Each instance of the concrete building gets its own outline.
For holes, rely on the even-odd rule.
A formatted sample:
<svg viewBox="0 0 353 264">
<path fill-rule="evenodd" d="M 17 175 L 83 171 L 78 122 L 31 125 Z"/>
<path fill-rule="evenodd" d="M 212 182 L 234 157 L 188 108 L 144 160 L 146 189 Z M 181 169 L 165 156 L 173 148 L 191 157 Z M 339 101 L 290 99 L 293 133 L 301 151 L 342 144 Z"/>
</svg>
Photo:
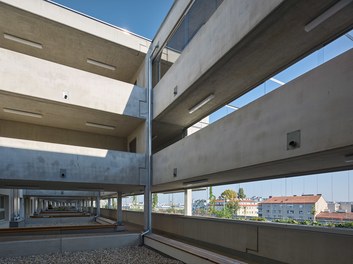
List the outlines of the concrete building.
<svg viewBox="0 0 353 264">
<path fill-rule="evenodd" d="M 270 220 L 277 219 L 292 219 L 301 221 L 308 220 L 314 220 L 319 213 L 323 212 L 328 209 L 327 204 L 322 195 L 303 195 L 301 196 L 289 196 L 271 197 L 263 202 L 259 203 L 259 216 Z"/>
<path fill-rule="evenodd" d="M 258 202 L 250 199 L 243 199 L 238 202 L 239 208 L 236 213 L 236 216 L 243 217 L 258 217 Z"/>
<path fill-rule="evenodd" d="M 279 0 L 180 0 L 176 1 L 152 41 L 44 0 L 0 0 L 0 215 L 7 221 L 16 222 L 49 206 L 65 206 L 69 203 L 93 211 L 94 204 L 99 205 L 101 198 L 117 198 L 116 224 L 121 225 L 123 221 L 143 226 L 144 244 L 189 263 L 207 263 L 211 261 L 181 249 L 191 247 L 169 247 L 163 239 L 153 236 L 159 232 L 218 252 L 259 262 L 310 263 L 350 263 L 353 253 L 351 249 L 353 236 L 350 232 L 260 223 L 190 217 L 192 206 L 191 188 L 311 174 L 321 172 L 353 169 L 351 159 L 353 151 L 352 125 L 353 99 L 353 50 L 349 50 L 199 131 L 187 136 L 188 128 L 322 46 L 349 32 L 353 26 L 353 2 L 349 0 L 301 0 L 297 1 Z M 169 192 L 178 190 L 185 191 L 185 216 L 151 214 L 152 192 Z M 144 193 L 144 212 L 122 212 L 122 197 Z M 303 219 L 309 218 L 310 205 L 317 205 L 315 211 L 323 210 L 323 197 L 304 205 Z M 88 246 L 102 246 L 104 241 L 117 242 L 107 236 Z M 299 210 L 287 208 L 286 216 L 300 215 Z M 96 206 L 96 215 L 109 212 Z M 66 249 L 61 245 L 49 249 Z M 133 237 L 136 244 L 139 239 L 139 234 Z"/>
</svg>

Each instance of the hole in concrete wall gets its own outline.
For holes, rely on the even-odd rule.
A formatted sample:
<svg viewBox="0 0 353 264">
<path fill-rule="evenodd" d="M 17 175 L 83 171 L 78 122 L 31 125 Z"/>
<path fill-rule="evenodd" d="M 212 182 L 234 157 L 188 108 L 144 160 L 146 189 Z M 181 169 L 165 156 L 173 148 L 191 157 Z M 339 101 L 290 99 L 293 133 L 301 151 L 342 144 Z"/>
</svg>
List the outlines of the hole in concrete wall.
<svg viewBox="0 0 353 264">
<path fill-rule="evenodd" d="M 65 178 L 66 176 L 66 169 L 60 169 L 60 177 Z"/>
<path fill-rule="evenodd" d="M 300 130 L 298 130 L 288 133 L 287 134 L 287 150 L 290 150 L 295 149 L 300 147 L 301 143 L 301 139 Z"/>
<path fill-rule="evenodd" d="M 64 90 L 63 95 L 63 99 L 67 100 L 69 97 L 69 96 L 68 92 L 65 92 Z"/>
</svg>

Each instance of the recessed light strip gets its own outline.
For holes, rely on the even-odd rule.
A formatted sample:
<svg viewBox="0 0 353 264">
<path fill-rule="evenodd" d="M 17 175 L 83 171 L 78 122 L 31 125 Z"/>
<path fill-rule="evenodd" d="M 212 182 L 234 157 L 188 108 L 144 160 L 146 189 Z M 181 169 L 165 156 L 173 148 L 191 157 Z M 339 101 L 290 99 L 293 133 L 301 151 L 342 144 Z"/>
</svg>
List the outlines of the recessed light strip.
<svg viewBox="0 0 353 264">
<path fill-rule="evenodd" d="M 215 97 L 214 94 L 211 94 L 208 96 L 200 102 L 196 104 L 196 105 L 189 109 L 189 114 L 191 114 L 196 111 L 209 102 Z"/>
<path fill-rule="evenodd" d="M 33 117 L 38 118 L 42 118 L 43 116 L 42 114 L 38 113 L 30 112 L 16 109 L 4 108 L 3 107 L 3 111 L 7 113 L 15 114 L 25 116 Z"/>
<path fill-rule="evenodd" d="M 338 12 L 352 2 L 353 2 L 353 0 L 340 0 L 342 1 L 338 1 L 337 3 L 320 15 L 313 20 L 304 27 L 305 31 L 308 32 L 312 31 L 314 29 L 322 23 Z"/>
<path fill-rule="evenodd" d="M 21 38 L 8 34 L 4 33 L 4 38 L 9 40 L 13 41 L 29 46 L 40 49 L 44 48 L 43 47 L 43 45 L 39 43 L 28 40 Z"/>
<path fill-rule="evenodd" d="M 86 126 L 98 128 L 112 130 L 116 129 L 115 128 L 115 126 L 113 126 L 101 124 L 89 122 L 86 122 Z"/>
<path fill-rule="evenodd" d="M 208 181 L 208 179 L 199 179 L 201 180 L 197 180 L 191 181 L 183 182 L 183 185 L 190 186 L 197 184 L 207 183 Z"/>
<path fill-rule="evenodd" d="M 279 80 L 274 78 L 270 78 L 270 80 L 276 83 L 281 85 L 285 85 L 285 83 Z"/>
<path fill-rule="evenodd" d="M 114 71 L 116 70 L 116 67 L 111 65 L 107 64 L 91 59 L 87 59 L 87 63 L 103 68 L 108 69 Z"/>
<path fill-rule="evenodd" d="M 234 110 L 238 110 L 240 108 L 232 105 L 226 104 L 228 105 L 224 105 L 227 107 Z"/>
</svg>

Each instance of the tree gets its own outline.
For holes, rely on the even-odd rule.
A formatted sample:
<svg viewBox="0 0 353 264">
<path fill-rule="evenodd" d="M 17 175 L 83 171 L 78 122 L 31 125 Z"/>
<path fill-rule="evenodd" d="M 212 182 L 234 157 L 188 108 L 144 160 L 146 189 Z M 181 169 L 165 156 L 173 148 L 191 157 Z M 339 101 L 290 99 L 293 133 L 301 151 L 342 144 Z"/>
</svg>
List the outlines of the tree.
<svg viewBox="0 0 353 264">
<path fill-rule="evenodd" d="M 152 199 L 152 208 L 155 209 L 158 204 L 158 194 L 156 193 L 154 193 Z"/>
<path fill-rule="evenodd" d="M 226 204 L 225 208 L 231 213 L 231 215 L 235 214 L 239 207 L 237 199 L 237 194 L 234 190 L 226 189 L 221 195 L 221 197 L 225 200 Z"/>
<path fill-rule="evenodd" d="M 312 208 L 311 212 L 313 221 L 315 221 L 316 211 L 315 205 L 313 205 Z"/>
<path fill-rule="evenodd" d="M 209 201 L 210 206 L 209 208 L 209 212 L 212 216 L 215 212 L 215 208 L 216 198 L 214 194 L 213 195 L 213 191 L 212 186 L 210 186 L 209 191 L 209 199 L 210 203 Z"/>
<path fill-rule="evenodd" d="M 246 197 L 245 192 L 244 194 L 244 189 L 243 188 L 239 188 L 237 197 L 239 198 L 237 199 L 245 199 Z"/>
<path fill-rule="evenodd" d="M 132 202 L 133 208 L 136 208 L 138 203 L 137 198 L 138 197 L 134 195 L 133 197 L 132 195 Z"/>
</svg>

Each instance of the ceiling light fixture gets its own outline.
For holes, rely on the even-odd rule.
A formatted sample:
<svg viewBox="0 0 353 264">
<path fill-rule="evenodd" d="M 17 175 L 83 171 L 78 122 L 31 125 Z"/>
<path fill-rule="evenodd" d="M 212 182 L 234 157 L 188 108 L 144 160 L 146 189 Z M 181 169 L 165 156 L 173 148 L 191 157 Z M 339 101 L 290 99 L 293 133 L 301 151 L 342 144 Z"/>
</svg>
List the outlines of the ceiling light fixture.
<svg viewBox="0 0 353 264">
<path fill-rule="evenodd" d="M 279 80 L 274 78 L 270 78 L 270 80 L 276 83 L 281 85 L 285 85 L 285 83 Z"/>
<path fill-rule="evenodd" d="M 234 110 L 238 110 L 240 108 L 232 105 L 226 104 L 228 105 L 224 105 L 227 107 Z"/>
<path fill-rule="evenodd" d="M 209 102 L 215 97 L 214 94 L 211 94 L 208 96 L 200 102 L 196 104 L 196 105 L 189 109 L 189 114 L 191 114 L 196 111 Z"/>
<path fill-rule="evenodd" d="M 112 130 L 116 129 L 115 128 L 115 126 L 113 126 L 101 124 L 89 122 L 86 122 L 86 126 L 105 129 Z"/>
<path fill-rule="evenodd" d="M 310 22 L 311 23 L 306 24 L 304 28 L 306 32 L 310 32 L 322 23 L 328 19 L 342 9 L 352 2 L 353 2 L 353 0 L 341 0 L 328 9 L 323 13 Z"/>
<path fill-rule="evenodd" d="M 42 118 L 43 116 L 42 114 L 38 113 L 30 112 L 16 109 L 4 108 L 3 107 L 3 111 L 7 113 L 20 115 L 25 116 L 38 118 Z"/>
<path fill-rule="evenodd" d="M 183 185 L 188 186 L 190 186 L 203 183 L 207 183 L 208 181 L 208 179 L 199 179 L 201 180 L 197 180 L 191 181 L 183 182 Z"/>
<path fill-rule="evenodd" d="M 4 38 L 9 40 L 13 41 L 26 45 L 36 48 L 41 49 L 43 48 L 43 45 L 39 43 L 28 40 L 21 38 L 8 34 L 4 33 Z"/>
<path fill-rule="evenodd" d="M 108 69 L 114 71 L 116 70 L 116 67 L 108 64 L 104 63 L 91 59 L 87 59 L 87 63 L 103 68 Z"/>
</svg>

